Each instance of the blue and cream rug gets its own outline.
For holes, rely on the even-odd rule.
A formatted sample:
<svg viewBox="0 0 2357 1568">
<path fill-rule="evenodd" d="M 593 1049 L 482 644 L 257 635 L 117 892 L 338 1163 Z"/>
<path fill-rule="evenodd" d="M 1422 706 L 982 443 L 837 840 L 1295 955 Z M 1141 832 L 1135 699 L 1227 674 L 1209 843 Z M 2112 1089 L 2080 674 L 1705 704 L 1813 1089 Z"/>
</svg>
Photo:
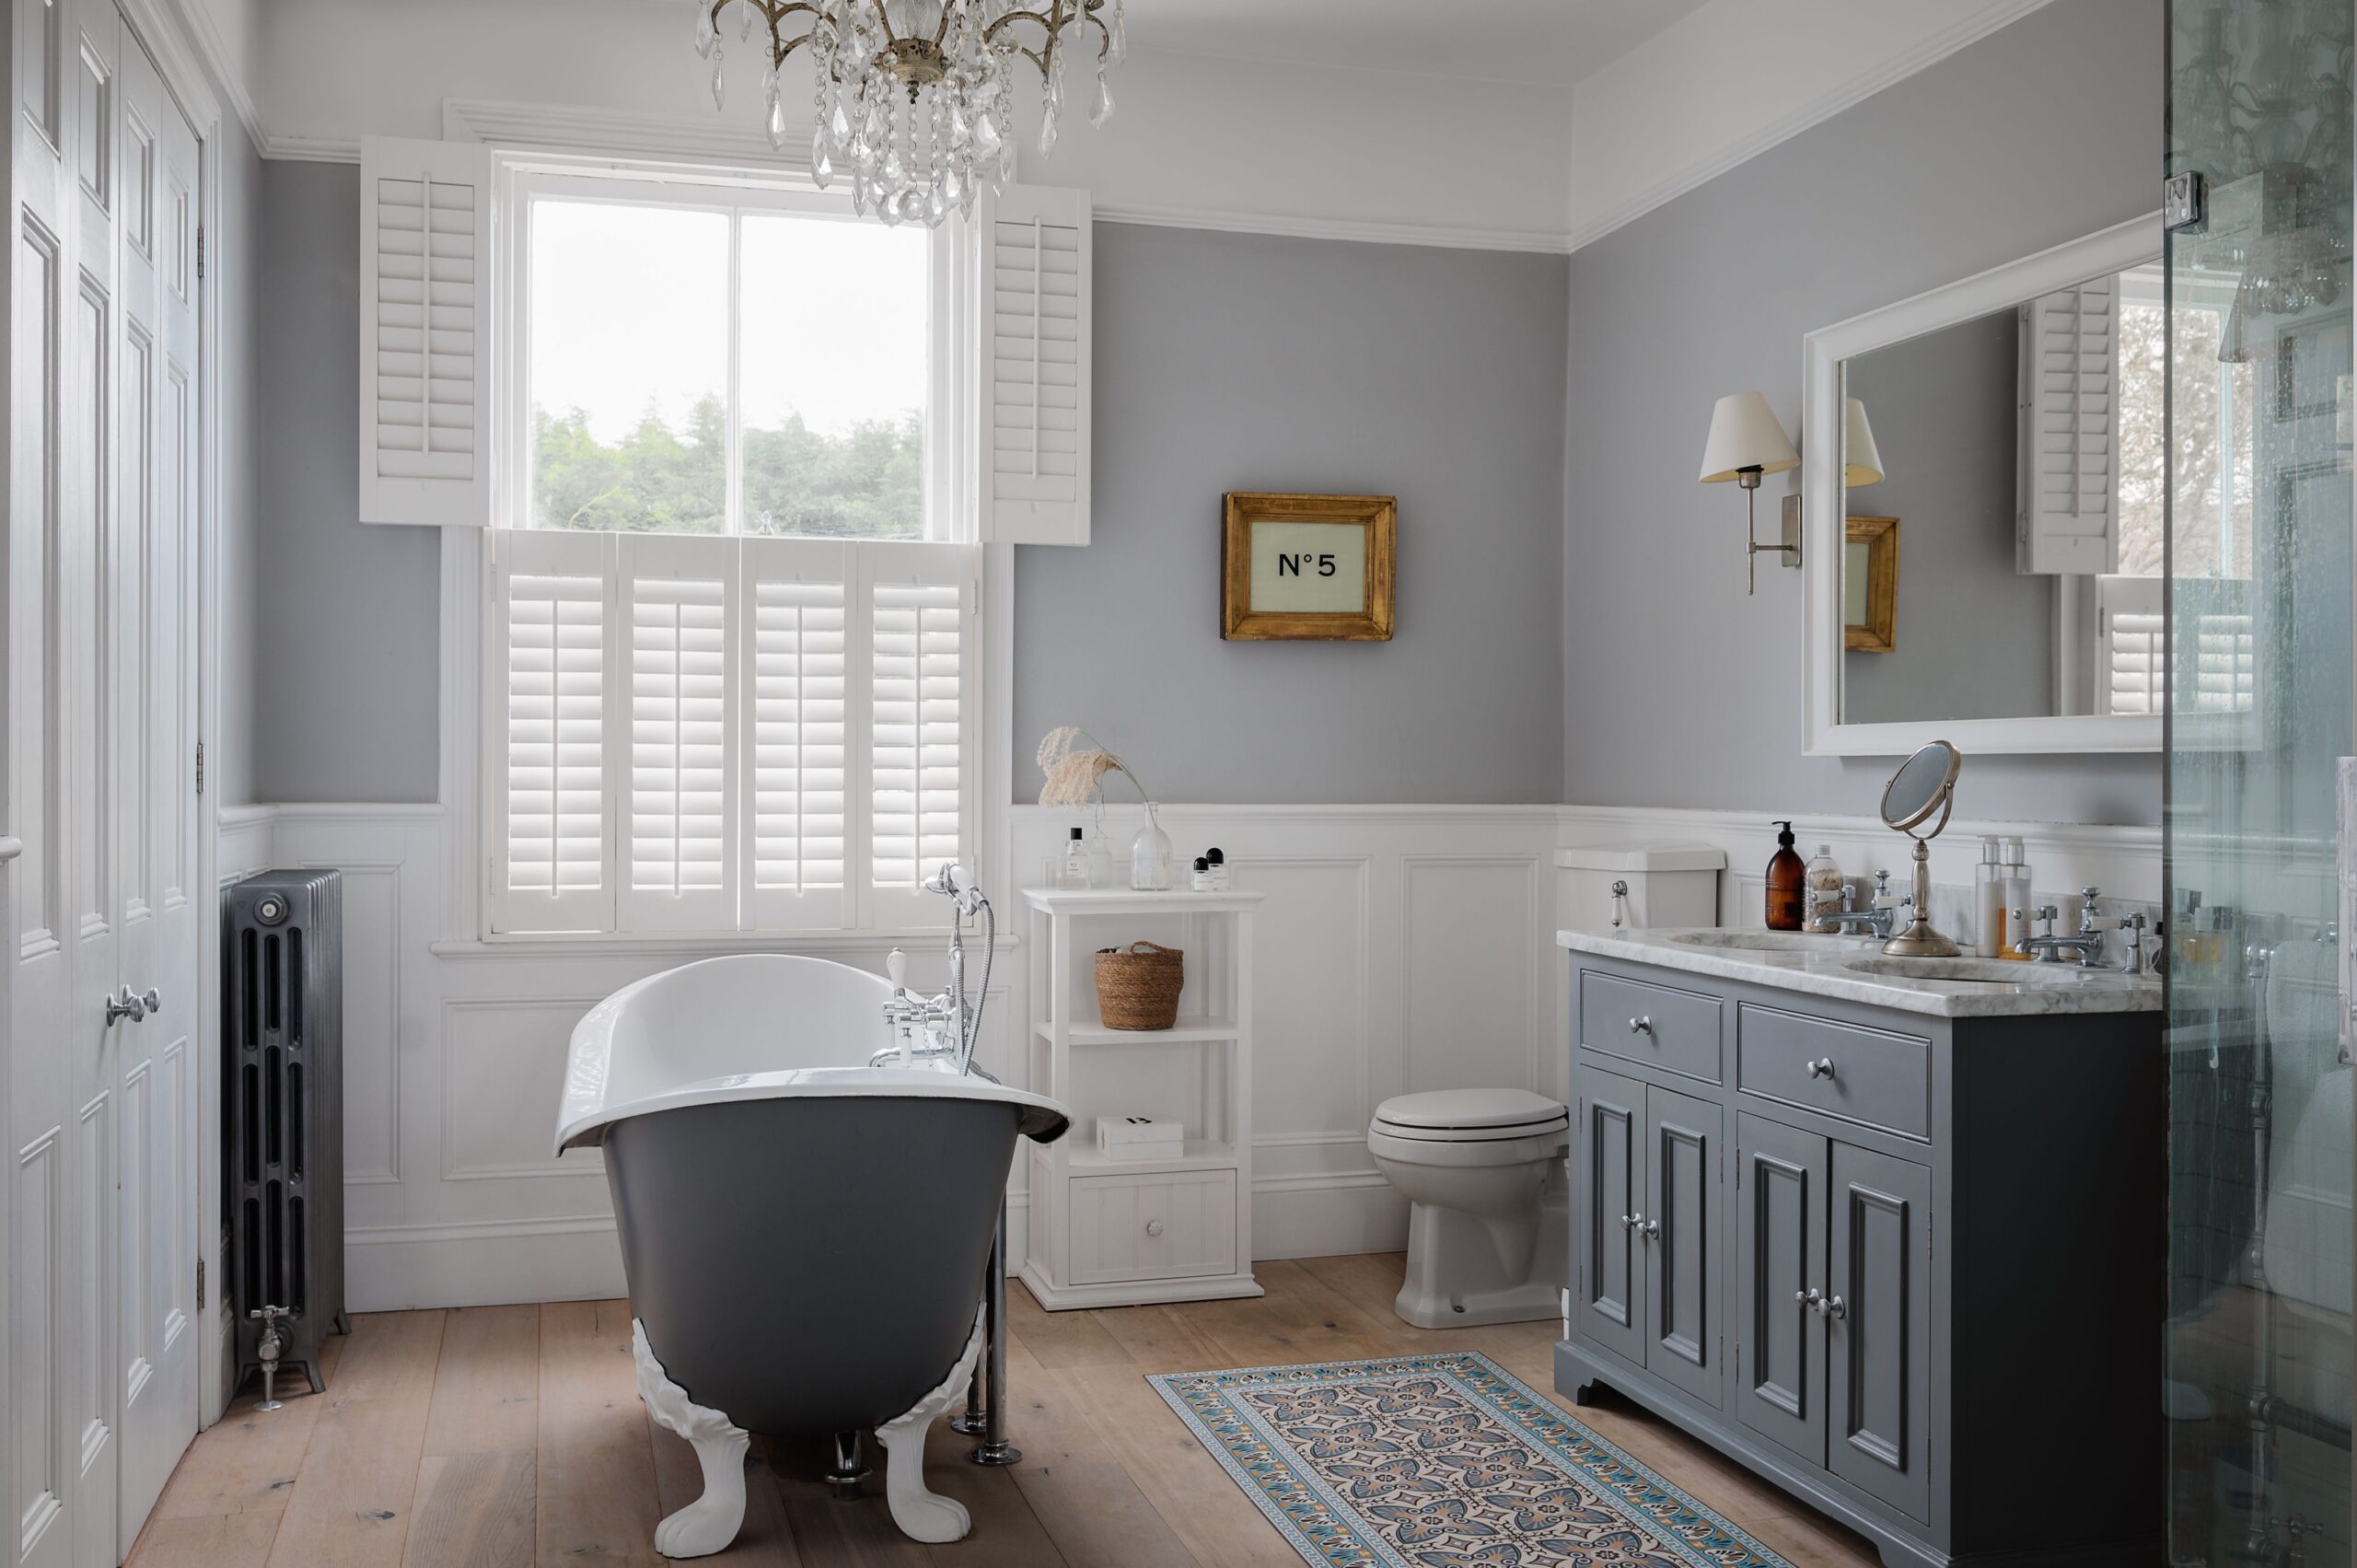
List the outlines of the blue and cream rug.
<svg viewBox="0 0 2357 1568">
<path fill-rule="evenodd" d="M 1611 1445 L 1480 1353 L 1461 1353 L 1368 1361 L 1155 1376 L 1148 1380 L 1308 1562 L 1329 1568 L 1791 1568 L 1779 1555 Z"/>
</svg>

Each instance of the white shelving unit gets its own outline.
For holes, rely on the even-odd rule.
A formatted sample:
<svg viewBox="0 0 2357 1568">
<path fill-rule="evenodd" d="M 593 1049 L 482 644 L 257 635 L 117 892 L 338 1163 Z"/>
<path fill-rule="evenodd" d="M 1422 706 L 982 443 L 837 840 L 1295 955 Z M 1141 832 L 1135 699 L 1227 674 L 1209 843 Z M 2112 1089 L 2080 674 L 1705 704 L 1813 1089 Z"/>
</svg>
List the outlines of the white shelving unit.
<svg viewBox="0 0 2357 1568">
<path fill-rule="evenodd" d="M 1052 1145 L 1026 1144 L 1030 1161 L 1028 1253 L 1019 1274 L 1042 1306 L 1052 1310 L 1262 1295 L 1251 1272 L 1251 924 L 1261 893 L 1041 889 L 1024 892 L 1029 921 L 1030 1085 L 1073 1109 L 1073 1132 Z M 1185 979 L 1176 1027 L 1153 1032 L 1109 1029 L 1098 1018 L 1094 980 L 1094 954 L 1143 939 L 1184 950 Z M 1132 1160 L 1107 1159 L 1096 1146 L 1098 1116 L 1148 1115 L 1178 1120 L 1188 1136 L 1177 1157 Z"/>
</svg>

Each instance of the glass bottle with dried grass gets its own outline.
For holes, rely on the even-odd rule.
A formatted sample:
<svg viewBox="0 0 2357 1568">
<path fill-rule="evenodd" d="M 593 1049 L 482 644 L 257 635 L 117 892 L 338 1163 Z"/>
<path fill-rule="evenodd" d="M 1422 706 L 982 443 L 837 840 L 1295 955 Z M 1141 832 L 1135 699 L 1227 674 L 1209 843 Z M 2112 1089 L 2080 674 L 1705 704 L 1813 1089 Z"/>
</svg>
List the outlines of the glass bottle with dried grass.
<svg viewBox="0 0 2357 1568">
<path fill-rule="evenodd" d="M 1046 778 L 1039 799 L 1041 805 L 1080 808 L 1102 806 L 1102 778 L 1116 772 L 1129 778 L 1144 804 L 1146 821 L 1131 843 L 1131 887 L 1137 890 L 1167 890 L 1171 885 L 1173 852 L 1171 841 L 1159 826 L 1157 808 L 1132 768 L 1121 758 L 1107 749 L 1076 726 L 1059 726 L 1042 739 L 1036 759 Z"/>
</svg>

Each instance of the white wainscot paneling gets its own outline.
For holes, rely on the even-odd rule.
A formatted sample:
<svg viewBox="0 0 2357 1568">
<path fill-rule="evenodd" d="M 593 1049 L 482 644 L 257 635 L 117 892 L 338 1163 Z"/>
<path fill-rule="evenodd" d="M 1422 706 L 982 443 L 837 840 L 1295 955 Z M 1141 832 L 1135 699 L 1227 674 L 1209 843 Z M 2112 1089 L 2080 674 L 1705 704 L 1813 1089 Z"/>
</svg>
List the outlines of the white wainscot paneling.
<svg viewBox="0 0 2357 1568">
<path fill-rule="evenodd" d="M 554 1108 L 560 1098 L 572 1031 L 603 995 L 556 997 L 455 998 L 444 1002 L 440 1179 L 445 1182 L 542 1178 L 597 1180 L 603 1194 L 601 1151 L 575 1149 L 560 1157 L 552 1151 Z M 545 1115 L 529 1114 L 531 1108 L 548 1108 Z"/>
</svg>

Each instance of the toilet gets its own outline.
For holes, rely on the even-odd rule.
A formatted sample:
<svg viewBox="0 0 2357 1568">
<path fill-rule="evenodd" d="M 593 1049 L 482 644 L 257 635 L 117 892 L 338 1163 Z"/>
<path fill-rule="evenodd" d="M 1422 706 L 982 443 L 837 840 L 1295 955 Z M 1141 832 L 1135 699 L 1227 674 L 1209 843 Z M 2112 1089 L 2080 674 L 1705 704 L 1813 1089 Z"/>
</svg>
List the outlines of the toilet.
<svg viewBox="0 0 2357 1568">
<path fill-rule="evenodd" d="M 1368 1130 L 1368 1147 L 1384 1177 L 1411 1203 L 1405 1281 L 1394 1305 L 1400 1318 L 1420 1329 L 1440 1329 L 1535 1320 L 1559 1316 L 1566 1274 L 1568 1216 L 1562 1159 L 1568 1144 L 1568 1114 L 1563 1104 L 1524 1089 L 1454 1089 L 1406 1095 L 1382 1102 Z"/>
</svg>

